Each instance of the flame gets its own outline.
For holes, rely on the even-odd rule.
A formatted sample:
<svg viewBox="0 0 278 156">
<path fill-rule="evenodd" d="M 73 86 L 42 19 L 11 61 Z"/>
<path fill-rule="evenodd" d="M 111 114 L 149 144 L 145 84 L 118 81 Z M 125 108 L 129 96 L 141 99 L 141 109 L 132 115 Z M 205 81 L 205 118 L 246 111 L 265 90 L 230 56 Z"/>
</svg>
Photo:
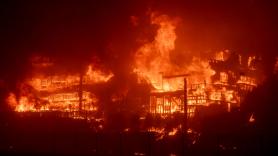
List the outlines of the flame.
<svg viewBox="0 0 278 156">
<path fill-rule="evenodd" d="M 192 84 L 204 83 L 207 84 L 211 83 L 211 76 L 215 74 L 215 71 L 211 69 L 209 61 L 199 57 L 193 56 L 191 62 L 185 65 L 177 65 L 171 58 L 171 54 L 175 52 L 176 47 L 175 43 L 177 38 L 176 32 L 176 28 L 178 25 L 177 19 L 172 19 L 166 15 L 160 15 L 152 12 L 151 17 L 151 24 L 158 26 L 156 34 L 153 41 L 143 45 L 136 51 L 135 56 L 135 66 L 134 70 L 140 78 L 145 80 L 152 85 L 154 89 L 153 92 L 169 92 L 181 90 L 184 90 L 184 78 L 188 73 L 191 75 L 187 76 L 188 87 Z M 183 99 L 176 97 L 159 97 L 157 98 L 151 98 L 151 103 L 153 103 L 155 107 L 151 107 L 150 111 L 155 113 L 164 114 L 171 114 L 175 112 L 184 112 L 183 107 Z M 188 95 L 188 105 L 200 104 L 207 105 L 207 97 L 205 93 L 205 85 L 201 88 L 196 88 L 196 90 Z M 224 61 L 226 59 L 224 53 L 228 52 L 227 50 L 219 53 L 218 54 L 219 59 Z M 187 109 L 189 116 L 193 116 L 195 110 L 194 106 Z M 227 81 L 227 75 L 224 75 L 223 81 Z"/>
<path fill-rule="evenodd" d="M 89 82 L 91 83 L 94 82 L 92 83 L 106 82 L 112 78 L 113 76 L 113 74 L 111 73 L 107 73 L 109 74 L 104 73 L 100 70 L 96 69 L 95 70 L 91 64 L 90 66 L 89 64 L 88 69 L 86 73 L 86 77 L 87 77 Z"/>
<path fill-rule="evenodd" d="M 21 96 L 18 101 L 16 98 L 16 95 L 13 93 L 9 93 L 8 98 L 7 96 L 6 102 L 13 108 L 15 109 L 13 110 L 20 112 L 31 111 L 35 111 L 35 109 L 34 104 L 28 99 L 29 98 L 25 96 Z"/>
<path fill-rule="evenodd" d="M 76 90 L 80 84 L 80 75 L 56 75 L 50 76 L 39 75 L 32 77 L 28 78 L 25 82 L 22 83 L 22 86 L 29 86 L 35 90 L 33 90 L 22 87 L 20 89 L 20 93 L 18 97 L 13 93 L 9 94 L 6 100 L 9 105 L 16 111 L 20 112 L 31 111 L 75 111 L 79 110 L 80 96 L 80 91 Z M 106 82 L 110 80 L 113 75 L 112 73 L 106 73 L 96 68 L 92 65 L 89 65 L 85 75 L 84 75 L 82 80 L 84 85 L 88 85 L 98 83 Z M 98 110 L 97 104 L 99 99 L 93 93 L 86 91 L 82 91 L 82 109 L 89 111 L 94 111 Z"/>
<path fill-rule="evenodd" d="M 157 97 L 150 97 L 150 113 L 158 113 L 162 115 L 175 113 L 176 112 L 184 113 L 183 107 L 185 103 L 184 99 L 185 89 L 187 94 L 187 109 L 188 117 L 193 117 L 196 109 L 197 105 L 207 106 L 212 103 L 228 103 L 228 111 L 232 108 L 231 104 L 238 103 L 239 99 L 237 90 L 241 86 L 256 87 L 258 82 L 257 79 L 247 75 L 241 75 L 234 85 L 229 85 L 230 81 L 236 74 L 232 71 L 224 71 L 224 69 L 230 67 L 224 67 L 216 72 L 213 63 L 217 63 L 224 64 L 229 55 L 229 50 L 216 52 L 213 61 L 201 56 L 190 56 L 191 60 L 183 64 L 179 64 L 173 61 L 172 54 L 176 52 L 176 41 L 178 38 L 176 31 L 179 22 L 178 18 L 172 18 L 167 15 L 155 13 L 150 13 L 150 24 L 157 26 L 156 33 L 152 41 L 146 43 L 136 50 L 134 58 L 134 66 L 133 71 L 137 74 L 139 79 L 152 85 L 153 89 L 151 93 L 159 93 Z M 16 111 L 20 112 L 29 111 L 63 111 L 67 112 L 74 111 L 78 111 L 81 106 L 83 110 L 90 111 L 97 111 L 99 100 L 95 94 L 91 92 L 82 90 L 82 85 L 86 86 L 98 83 L 106 83 L 113 77 L 113 73 L 104 71 L 100 69 L 94 64 L 89 64 L 84 74 L 72 74 L 40 75 L 30 76 L 24 83 L 33 89 L 27 89 L 21 88 L 19 95 L 17 97 L 14 93 L 10 93 L 6 100 L 9 105 Z M 50 58 L 35 57 L 33 65 L 37 68 L 46 68 L 54 65 Z M 248 70 L 255 70 L 253 61 L 257 59 L 254 55 L 249 57 L 247 63 L 242 63 L 243 59 L 239 54 L 238 61 L 241 67 L 246 65 Z M 128 91 L 121 94 L 117 93 L 112 94 L 110 101 L 115 102 L 122 101 L 126 95 Z M 176 134 L 177 129 L 173 129 L 171 132 L 167 133 L 164 128 L 153 128 L 148 131 L 167 134 L 171 136 Z M 137 17 L 132 16 L 131 21 L 136 26 L 139 22 Z M 180 96 L 170 96 L 166 93 L 176 93 Z M 184 81 L 185 76 L 187 80 L 187 88 L 185 88 Z M 220 78 L 217 80 L 211 80 L 214 75 Z M 278 58 L 275 68 L 278 72 Z M 79 116 L 73 116 L 78 119 L 83 118 Z"/>
<path fill-rule="evenodd" d="M 197 105 L 202 105 L 207 106 L 212 103 L 226 103 L 230 111 L 232 104 L 239 104 L 239 96 L 236 90 L 236 87 L 244 87 L 248 85 L 248 88 L 252 88 L 257 86 L 257 79 L 247 76 L 241 76 L 232 87 L 230 84 L 233 79 L 237 77 L 234 71 L 227 70 L 220 69 L 215 77 L 219 76 L 218 80 L 212 80 L 212 76 L 216 75 L 216 71 L 212 69 L 211 65 L 225 64 L 229 57 L 232 56 L 229 50 L 220 51 L 215 53 L 215 57 L 211 60 L 195 56 L 191 56 L 191 60 L 188 64 L 182 65 L 175 63 L 171 57 L 171 54 L 175 52 L 176 48 L 175 43 L 178 37 L 176 33 L 176 29 L 178 25 L 177 19 L 173 19 L 166 15 L 160 15 L 152 12 L 150 24 L 158 26 L 158 28 L 153 41 L 144 44 L 135 52 L 135 63 L 134 72 L 138 74 L 139 79 L 145 80 L 153 86 L 152 94 L 150 100 L 150 112 L 160 114 L 163 116 L 177 112 L 183 113 L 183 98 L 167 95 L 167 93 L 185 90 L 184 89 L 184 76 L 187 80 L 187 103 L 192 106 Z M 249 70 L 254 70 L 252 63 L 256 58 L 255 56 L 250 56 L 246 65 Z M 193 118 L 196 107 L 188 107 L 187 113 Z M 238 63 L 242 66 L 242 58 L 239 54 Z M 182 96 L 183 92 L 179 92 Z M 166 93 L 164 94 L 157 94 L 159 93 Z"/>
<path fill-rule="evenodd" d="M 168 133 L 169 136 L 173 136 L 176 135 L 177 131 L 178 133 L 178 128 L 173 128 L 173 130 Z"/>
<path fill-rule="evenodd" d="M 224 53 L 225 52 L 221 51 L 215 54 L 215 60 L 224 61 Z"/>
<path fill-rule="evenodd" d="M 225 72 L 220 72 L 220 82 L 223 83 L 227 83 L 228 81 L 228 74 Z"/>
<path fill-rule="evenodd" d="M 149 43 L 143 45 L 136 51 L 135 58 L 135 66 L 134 70 L 141 78 L 146 80 L 153 85 L 156 90 L 165 91 L 172 91 L 176 90 L 183 89 L 183 78 L 172 80 L 162 78 L 168 75 L 177 75 L 189 73 L 191 74 L 189 81 L 192 83 L 197 82 L 210 81 L 209 77 L 215 73 L 210 67 L 208 62 L 194 56 L 190 65 L 182 66 L 176 65 L 171 59 L 170 55 L 175 49 L 175 42 L 177 38 L 176 32 L 176 28 L 178 24 L 178 19 L 172 19 L 166 15 L 159 15 L 155 13 L 151 13 L 151 24 L 159 26 L 153 41 Z"/>
<path fill-rule="evenodd" d="M 6 99 L 7 104 L 8 103 L 10 107 L 15 108 L 16 107 L 18 103 L 16 99 L 16 95 L 13 93 L 9 93 L 8 97 Z"/>
<path fill-rule="evenodd" d="M 78 92 L 68 92 L 70 93 L 62 92 L 64 93 L 60 93 L 52 94 L 50 95 L 45 97 L 41 97 L 41 99 L 47 101 L 47 104 L 38 106 L 35 105 L 37 105 L 32 98 L 25 96 L 20 96 L 18 99 L 20 100 L 16 100 L 16 96 L 12 93 L 8 96 L 6 100 L 9 105 L 16 111 L 18 112 L 35 111 L 64 111 L 64 112 L 69 111 L 77 111 L 79 108 L 79 99 Z M 98 99 L 89 93 L 84 91 L 82 100 L 83 102 L 83 106 L 86 110 L 95 111 L 97 110 L 97 106 L 93 105 L 93 104 L 98 102 Z"/>
<path fill-rule="evenodd" d="M 147 130 L 150 132 L 163 133 L 165 132 L 165 128 L 152 127 Z"/>
<path fill-rule="evenodd" d="M 77 75 L 61 75 L 45 76 L 39 75 L 28 80 L 27 79 L 27 83 L 35 89 L 39 91 L 55 91 L 64 88 L 68 88 L 72 86 L 76 86 L 79 85 L 80 81 L 80 75 L 75 74 Z M 83 84 L 90 84 L 106 82 L 112 78 L 114 74 L 110 73 L 105 73 L 98 69 L 96 69 L 91 65 L 89 65 L 86 73 L 83 77 Z"/>
<path fill-rule="evenodd" d="M 29 101 L 28 97 L 24 96 L 22 96 L 21 98 L 20 96 L 19 102 L 15 110 L 20 112 L 29 111 L 35 111 L 34 104 L 33 102 Z"/>
<path fill-rule="evenodd" d="M 252 113 L 249 119 L 250 124 L 251 123 L 254 123 L 255 122 L 255 118 L 254 113 Z"/>
<path fill-rule="evenodd" d="M 252 69 L 253 67 L 252 68 L 252 63 L 256 58 L 256 56 L 249 56 L 248 58 L 248 62 L 247 63 L 249 68 Z"/>
<path fill-rule="evenodd" d="M 152 132 L 156 134 L 156 140 L 160 140 L 164 138 L 165 136 L 165 128 L 152 127 L 148 129 L 148 132 Z"/>
<path fill-rule="evenodd" d="M 215 53 L 215 55 L 214 59 L 217 61 L 226 61 L 228 59 L 230 52 L 227 48 L 226 50 L 223 50 Z M 240 58 L 238 59 L 241 59 L 241 55 Z"/>
<path fill-rule="evenodd" d="M 151 42 L 146 44 L 139 48 L 137 52 L 136 51 L 135 60 L 136 68 L 133 70 L 136 72 L 151 83 L 152 83 L 155 88 L 157 89 L 161 88 L 160 81 L 161 83 L 161 78 L 162 78 L 160 73 L 165 73 L 172 69 L 169 56 L 171 51 L 175 49 L 175 41 L 177 37 L 175 32 L 176 26 L 176 22 L 170 19 L 167 15 L 163 15 L 157 16 L 155 13 L 151 14 L 151 24 L 159 26 L 154 41 Z"/>
<path fill-rule="evenodd" d="M 239 84 L 246 84 L 254 86 L 258 86 L 257 85 L 256 79 L 248 76 L 242 76 L 244 75 L 240 76 L 239 80 L 236 82 Z"/>
</svg>

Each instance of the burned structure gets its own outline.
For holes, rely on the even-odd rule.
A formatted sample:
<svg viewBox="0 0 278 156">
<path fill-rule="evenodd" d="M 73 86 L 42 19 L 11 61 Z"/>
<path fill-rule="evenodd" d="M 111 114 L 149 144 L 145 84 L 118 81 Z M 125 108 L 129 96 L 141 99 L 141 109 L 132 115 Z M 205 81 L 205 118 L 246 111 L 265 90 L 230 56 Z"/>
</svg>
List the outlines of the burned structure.
<svg viewBox="0 0 278 156">
<path fill-rule="evenodd" d="M 20 112 L 49 112 L 47 111 L 55 112 L 67 112 L 71 118 L 72 117 L 77 118 L 84 117 L 84 113 L 87 115 L 93 115 L 98 109 L 98 103 L 99 101 L 93 90 L 94 85 L 100 83 L 106 82 L 114 75 L 111 73 L 106 73 L 100 70 L 95 68 L 93 64 L 88 65 L 85 72 L 74 74 L 69 74 L 61 73 L 50 71 L 51 67 L 55 65 L 54 63 L 49 61 L 49 59 L 44 59 L 44 57 L 37 57 L 36 59 L 32 59 L 32 72 L 31 76 L 25 79 L 20 85 L 17 95 L 14 93 L 10 93 L 7 101 L 14 110 Z"/>
<path fill-rule="evenodd" d="M 144 109 L 151 114 L 157 114 L 166 117 L 175 113 L 185 114 L 189 117 L 194 117 L 196 108 L 210 106 L 211 104 L 224 105 L 227 111 L 231 111 L 231 109 L 240 107 L 240 103 L 244 100 L 245 95 L 253 89 L 261 81 L 260 72 L 260 58 L 253 56 L 242 56 L 236 53 L 232 53 L 227 50 L 215 53 L 215 57 L 206 57 L 188 53 L 190 56 L 187 62 L 179 58 L 175 58 L 172 53 L 176 53 L 176 42 L 177 36 L 175 30 L 180 20 L 170 18 L 168 15 L 162 15 L 154 12 L 150 14 L 150 24 L 155 26 L 157 29 L 156 33 L 152 40 L 144 42 L 134 53 L 134 64 L 129 72 L 135 75 L 138 79 L 138 83 L 143 82 L 148 84 L 152 89 L 149 96 L 149 101 L 141 98 L 146 96 L 135 98 L 139 94 L 135 93 L 127 98 L 129 92 L 131 87 L 120 86 L 124 93 L 111 93 L 111 97 L 105 97 L 107 101 L 115 104 L 113 111 L 117 110 L 122 113 L 122 109 L 117 109 L 117 105 L 125 105 L 127 102 L 135 104 L 124 109 L 136 109 L 137 105 L 147 105 L 147 107 L 139 107 Z M 49 68 L 55 68 L 55 63 L 48 58 L 40 57 L 35 57 L 32 63 L 33 67 L 32 72 L 21 84 L 18 94 L 12 93 L 7 97 L 7 102 L 15 111 L 22 112 L 28 111 L 35 112 L 55 111 L 68 112 L 74 117 L 79 118 L 83 116 L 82 113 L 93 115 L 98 109 L 101 102 L 94 92 L 94 85 L 108 82 L 113 76 L 113 72 L 105 72 L 96 66 L 95 62 L 86 65 L 86 70 L 75 73 L 55 72 L 49 72 Z M 177 59 L 181 62 L 176 63 Z M 209 60 L 208 58 L 214 58 Z"/>
<path fill-rule="evenodd" d="M 186 99 L 188 117 L 194 117 L 195 109 L 200 106 L 208 106 L 212 104 L 223 105 L 229 113 L 233 108 L 239 108 L 241 103 L 249 92 L 253 90 L 262 79 L 263 78 L 259 76 L 261 71 L 260 66 L 261 61 L 260 58 L 253 56 L 242 58 L 241 54 L 231 53 L 229 51 L 225 51 L 217 54 L 219 56 L 214 59 L 209 60 L 209 66 L 216 72 L 209 78 L 211 79 L 210 83 L 206 82 L 205 80 L 201 83 L 191 84 L 187 84 L 183 85 L 188 88 L 178 88 L 177 90 L 167 91 L 155 90 L 151 92 L 150 97 L 150 113 L 156 114 L 160 114 L 164 116 L 172 115 L 174 113 L 184 113 L 185 101 Z M 190 75 L 170 76 L 162 76 L 162 89 L 163 87 L 163 81 L 170 79 L 177 79 L 181 77 L 185 79 L 191 76 Z"/>
</svg>

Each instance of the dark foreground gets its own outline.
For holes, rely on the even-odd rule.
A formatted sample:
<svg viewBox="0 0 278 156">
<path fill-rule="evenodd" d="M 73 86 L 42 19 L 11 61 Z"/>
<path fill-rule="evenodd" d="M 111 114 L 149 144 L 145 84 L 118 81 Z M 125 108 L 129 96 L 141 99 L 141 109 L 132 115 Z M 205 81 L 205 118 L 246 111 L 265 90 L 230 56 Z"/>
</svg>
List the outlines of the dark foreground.
<svg viewBox="0 0 278 156">
<path fill-rule="evenodd" d="M 131 131 L 124 132 L 110 131 L 105 130 L 98 132 L 94 130 L 93 126 L 84 120 L 77 120 L 66 118 L 60 118 L 53 116 L 21 116 L 15 114 L 1 121 L 0 140 L 0 155 L 79 155 L 98 155 L 102 156 L 113 155 L 125 156 L 134 155 L 155 155 L 159 156 L 198 155 L 202 156 L 207 155 L 273 155 L 278 147 L 277 136 L 259 134 L 251 129 L 238 129 L 238 132 L 233 131 L 219 132 L 218 128 L 213 132 L 213 127 L 200 135 L 193 144 L 191 137 L 186 149 L 184 135 L 178 132 L 175 136 L 166 136 L 159 140 L 157 134 L 149 132 Z"/>
</svg>

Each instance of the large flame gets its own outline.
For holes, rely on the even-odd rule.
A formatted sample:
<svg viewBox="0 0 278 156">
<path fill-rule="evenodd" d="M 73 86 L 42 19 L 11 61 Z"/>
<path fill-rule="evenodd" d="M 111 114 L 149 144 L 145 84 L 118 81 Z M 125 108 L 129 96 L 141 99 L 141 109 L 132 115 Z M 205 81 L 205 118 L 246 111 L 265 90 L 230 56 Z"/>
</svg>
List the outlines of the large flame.
<svg viewBox="0 0 278 156">
<path fill-rule="evenodd" d="M 57 74 L 52 76 L 38 75 L 34 76 L 27 79 L 20 85 L 25 87 L 19 88 L 19 94 L 17 97 L 14 93 L 10 93 L 6 100 L 9 105 L 16 111 L 20 112 L 31 111 L 50 111 L 48 110 L 57 111 L 75 111 L 79 110 L 80 99 L 82 102 L 82 109 L 84 110 L 93 111 L 97 110 L 97 105 L 98 99 L 92 92 L 84 91 L 80 95 L 80 85 L 81 77 L 79 74 L 73 75 L 61 75 Z M 92 65 L 89 65 L 85 75 L 82 76 L 82 85 L 90 85 L 98 83 L 107 82 L 114 75 L 111 73 L 106 73 L 96 68 Z M 79 96 L 82 95 L 82 97 Z"/>
<path fill-rule="evenodd" d="M 151 42 L 146 44 L 139 48 L 137 52 L 136 53 L 135 59 L 136 67 L 134 71 L 138 73 L 143 78 L 144 78 L 154 85 L 153 86 L 157 89 L 162 88 L 161 83 L 161 73 L 169 73 L 172 68 L 173 68 L 170 62 L 170 58 L 169 56 L 171 51 L 175 49 L 175 41 L 177 37 L 175 32 L 176 26 L 176 22 L 169 19 L 169 17 L 165 15 L 158 16 L 152 13 L 151 18 L 151 24 L 154 24 L 159 26 L 154 41 Z"/>
<path fill-rule="evenodd" d="M 177 19 L 173 19 L 166 15 L 160 15 L 152 12 L 150 24 L 158 26 L 154 40 L 141 46 L 135 53 L 135 66 L 134 70 L 138 75 L 139 78 L 145 80 L 153 86 L 153 89 L 150 100 L 150 112 L 164 115 L 171 114 L 175 112 L 179 112 L 183 113 L 184 98 L 184 92 L 180 92 L 185 89 L 184 78 L 187 78 L 187 104 L 192 107 L 187 107 L 187 112 L 189 116 L 193 116 L 197 105 L 209 106 L 213 102 L 219 104 L 223 103 L 227 104 L 228 111 L 231 111 L 231 105 L 236 105 L 238 106 L 240 99 L 237 89 L 250 90 L 257 85 L 256 79 L 248 75 L 241 75 L 237 78 L 237 74 L 241 71 L 233 71 L 239 69 L 228 69 L 233 68 L 224 64 L 231 62 L 231 61 L 238 62 L 242 69 L 252 71 L 256 70 L 253 62 L 258 59 L 254 56 L 248 57 L 246 64 L 242 64 L 242 57 L 238 54 L 238 61 L 236 56 L 228 50 L 226 50 L 214 53 L 215 58 L 207 58 L 204 56 L 199 56 L 192 53 L 188 53 L 188 58 L 192 58 L 190 61 L 183 64 L 179 64 L 172 58 L 177 51 L 175 43 L 178 37 L 176 33 L 176 29 L 179 23 Z M 232 80 L 235 84 L 231 85 Z M 177 58 L 187 60 L 189 59 Z M 247 68 L 243 67 L 246 65 Z"/>
<path fill-rule="evenodd" d="M 171 80 L 163 80 L 163 77 L 170 75 L 177 75 L 190 73 L 191 75 L 189 79 L 191 83 L 199 82 L 208 81 L 210 80 L 210 76 L 214 74 L 214 70 L 210 69 L 209 62 L 196 57 L 193 57 L 192 61 L 190 65 L 182 66 L 176 65 L 171 59 L 171 53 L 175 52 L 175 44 L 177 37 L 176 32 L 176 28 L 178 24 L 178 19 L 172 19 L 166 15 L 159 15 L 155 13 L 151 13 L 151 24 L 159 26 L 153 41 L 149 43 L 143 45 L 136 51 L 135 58 L 135 67 L 134 71 L 142 78 L 146 80 L 151 83 L 156 90 L 169 91 L 174 90 L 183 89 L 183 78 L 178 78 L 173 81 Z"/>
</svg>

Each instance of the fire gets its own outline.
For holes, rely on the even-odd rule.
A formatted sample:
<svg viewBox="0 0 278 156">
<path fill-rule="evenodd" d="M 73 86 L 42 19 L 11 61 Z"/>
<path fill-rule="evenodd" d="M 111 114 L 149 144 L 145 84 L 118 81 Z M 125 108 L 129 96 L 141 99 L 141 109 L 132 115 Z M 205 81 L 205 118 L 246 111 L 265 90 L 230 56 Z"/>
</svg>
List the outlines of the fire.
<svg viewBox="0 0 278 156">
<path fill-rule="evenodd" d="M 15 111 L 21 112 L 28 111 L 35 111 L 35 108 L 33 102 L 29 101 L 28 97 L 24 96 L 20 97 L 18 101 L 14 93 L 10 93 L 6 100 L 7 102 L 8 103 L 9 103 L 11 107 L 15 109 Z"/>
<path fill-rule="evenodd" d="M 79 85 L 80 81 L 80 75 L 77 74 L 73 75 L 58 75 L 46 76 L 40 75 L 31 78 L 26 82 L 35 89 L 39 91 L 53 91 L 58 90 L 63 88 L 67 88 L 72 86 Z M 85 75 L 83 77 L 83 83 L 86 84 L 90 84 L 106 82 L 113 77 L 113 73 L 105 73 L 98 69 L 96 69 L 91 65 L 89 65 Z"/>
<path fill-rule="evenodd" d="M 224 53 L 225 52 L 221 51 L 215 54 L 215 60 L 224 61 Z"/>
<path fill-rule="evenodd" d="M 254 123 L 255 121 L 254 113 L 252 113 L 249 119 L 249 121 L 250 123 Z"/>
<path fill-rule="evenodd" d="M 89 79 L 87 80 L 94 83 L 105 82 L 106 82 L 113 77 L 113 74 L 111 73 L 108 74 L 104 73 L 100 70 L 94 69 L 92 65 L 90 65 L 89 64 L 88 69 L 86 73 L 86 77 Z"/>
<path fill-rule="evenodd" d="M 18 111 L 22 112 L 28 110 L 32 110 L 30 111 L 34 110 L 34 106 L 29 100 L 27 97 L 23 96 L 24 97 L 20 97 L 19 101 L 19 105 L 16 107 L 16 111 Z"/>
<path fill-rule="evenodd" d="M 135 66 L 134 71 L 138 76 L 141 79 L 145 80 L 153 86 L 153 89 L 150 96 L 150 112 L 161 114 L 162 117 L 177 112 L 184 113 L 184 94 L 186 89 L 187 97 L 186 101 L 188 105 L 187 112 L 189 117 L 193 117 L 196 107 L 200 105 L 204 106 L 208 106 L 211 104 L 226 104 L 228 109 L 226 110 L 230 111 L 232 107 L 239 106 L 240 101 L 243 99 L 240 95 L 245 95 L 241 92 L 246 92 L 250 91 L 257 86 L 258 82 L 257 78 L 252 75 L 256 69 L 254 62 L 259 59 L 255 56 L 251 56 L 245 59 L 241 56 L 226 50 L 214 53 L 214 58 L 209 59 L 209 58 L 197 56 L 191 56 L 191 60 L 189 63 L 180 65 L 173 61 L 171 57 L 176 50 L 176 46 L 175 43 L 178 37 L 176 33 L 176 29 L 179 23 L 177 19 L 170 18 L 169 16 L 152 13 L 150 24 L 158 26 L 154 40 L 141 46 L 135 53 Z M 244 72 L 250 73 L 250 75 L 246 74 L 240 74 L 242 68 Z M 232 62 L 237 66 L 235 69 L 231 63 Z M 184 78 L 186 78 L 188 84 L 185 84 Z M 248 61 L 243 64 L 243 59 Z"/>
<path fill-rule="evenodd" d="M 152 127 L 147 130 L 150 132 L 160 133 L 160 134 L 165 132 L 165 128 L 162 128 Z"/>
<path fill-rule="evenodd" d="M 257 84 L 256 79 L 251 77 L 245 76 L 240 76 L 240 78 L 237 82 L 237 83 L 242 84 L 248 84 L 253 86 L 257 86 Z"/>
<path fill-rule="evenodd" d="M 17 104 L 16 95 L 13 93 L 9 93 L 8 98 L 7 96 L 6 102 L 12 107 L 16 107 L 18 103 Z"/>
<path fill-rule="evenodd" d="M 183 100 L 182 96 L 164 96 L 163 92 L 173 92 L 180 91 L 184 90 L 184 77 L 187 76 L 188 85 L 192 84 L 196 84 L 201 82 L 210 83 L 211 81 L 210 77 L 216 73 L 211 68 L 208 60 L 205 60 L 195 56 L 192 59 L 190 64 L 186 65 L 178 65 L 172 61 L 171 57 L 171 53 L 175 52 L 176 45 L 175 44 L 177 37 L 176 32 L 176 28 L 178 24 L 178 19 L 172 19 L 166 15 L 159 15 L 155 13 L 152 13 L 150 23 L 153 25 L 157 25 L 158 27 L 156 34 L 153 41 L 145 44 L 140 47 L 136 52 L 135 57 L 135 65 L 134 72 L 136 72 L 141 79 L 144 79 L 152 85 L 154 89 L 153 93 L 154 97 L 153 98 L 151 94 L 151 112 L 162 114 L 165 114 L 177 112 L 184 112 L 183 107 Z M 205 93 L 205 87 L 196 89 L 198 90 L 191 92 L 192 96 L 188 100 L 188 105 L 199 104 L 206 104 L 207 100 Z M 217 57 L 222 60 L 224 60 L 224 52 L 221 52 Z M 195 108 L 188 108 L 188 114 L 193 114 Z M 177 94 L 183 95 L 183 91 Z M 198 98 L 198 96 L 202 96 L 202 98 Z M 160 92 L 163 94 L 158 94 Z"/>
<path fill-rule="evenodd" d="M 256 56 L 249 56 L 248 59 L 248 66 L 251 70 L 253 67 L 252 68 L 252 63 L 256 58 Z"/>
<path fill-rule="evenodd" d="M 155 41 L 154 43 L 156 48 L 161 52 L 162 58 L 167 59 L 168 59 L 169 53 L 170 51 L 175 49 L 175 42 L 177 38 L 175 31 L 176 27 L 176 21 L 172 20 L 166 15 L 162 15 L 158 16 L 153 13 L 151 16 L 151 24 L 154 24 L 159 25 L 159 29 L 157 30 L 157 34 L 155 37 Z"/>
<path fill-rule="evenodd" d="M 81 109 L 88 111 L 97 111 L 98 109 L 97 102 L 98 104 L 98 99 L 94 93 L 85 90 L 81 91 L 79 88 L 82 80 L 82 85 L 90 85 L 109 81 L 113 75 L 112 73 L 106 73 L 97 68 L 92 65 L 89 65 L 86 72 L 82 77 L 78 74 L 74 75 L 59 75 L 59 74 L 48 76 L 42 75 L 38 75 L 28 78 L 20 85 L 25 87 L 19 88 L 19 96 L 17 97 L 14 93 L 10 93 L 6 100 L 9 105 L 16 111 L 20 112 L 33 111 L 60 111 L 64 112 L 77 111 Z M 82 105 L 80 109 L 80 101 Z M 35 67 L 39 66 L 37 63 Z"/>
<path fill-rule="evenodd" d="M 155 36 L 153 41 L 149 43 L 143 45 L 136 51 L 135 58 L 135 67 L 134 72 L 138 73 L 138 76 L 146 80 L 153 85 L 156 90 L 165 91 L 172 91 L 176 90 L 183 89 L 183 79 L 167 80 L 163 79 L 163 77 L 167 77 L 169 75 L 177 75 L 189 73 L 191 75 L 189 80 L 191 83 L 203 81 L 210 81 L 209 77 L 215 73 L 210 67 L 208 62 L 194 56 L 191 64 L 186 66 L 181 66 L 177 65 L 172 61 L 170 55 L 174 52 L 176 47 L 175 43 L 177 38 L 176 32 L 176 28 L 178 24 L 178 19 L 172 19 L 166 15 L 159 15 L 155 13 L 151 13 L 151 25 L 157 25 L 158 29 Z"/>
<path fill-rule="evenodd" d="M 175 49 L 175 41 L 177 37 L 175 31 L 176 27 L 176 23 L 174 20 L 170 20 L 169 16 L 163 15 L 159 16 L 153 13 L 152 15 L 151 13 L 151 24 L 160 26 L 155 37 L 154 41 L 151 42 L 144 45 L 136 51 L 135 60 L 136 68 L 133 70 L 139 74 L 144 78 L 154 85 L 155 88 L 157 89 L 161 88 L 160 81 L 161 83 L 161 74 L 159 73 L 164 73 L 168 72 L 172 69 L 169 56 L 171 51 Z"/>
<path fill-rule="evenodd" d="M 79 76 L 75 75 L 54 75 L 52 76 L 38 76 L 30 78 L 26 83 L 33 87 L 35 90 L 42 91 L 55 91 L 64 88 L 65 86 L 68 87 L 79 84 L 80 80 Z"/>
<path fill-rule="evenodd" d="M 173 136 L 176 135 L 177 131 L 178 133 L 178 128 L 173 128 L 173 130 L 168 133 L 169 136 Z"/>
<path fill-rule="evenodd" d="M 167 15 L 155 13 L 150 13 L 150 24 L 156 26 L 157 29 L 152 41 L 145 43 L 135 51 L 133 72 L 137 74 L 139 82 L 149 83 L 152 87 L 150 94 L 150 100 L 149 107 L 145 107 L 151 113 L 156 113 L 164 117 L 174 113 L 184 113 L 187 111 L 188 118 L 193 117 L 198 107 L 208 106 L 212 104 L 226 104 L 229 112 L 234 106 L 238 106 L 242 99 L 241 95 L 246 95 L 246 91 L 251 91 L 259 82 L 255 76 L 256 64 L 259 57 L 251 56 L 245 59 L 243 56 L 232 53 L 228 50 L 224 50 L 211 54 L 210 57 L 195 55 L 191 53 L 187 62 L 181 63 L 174 62 L 173 54 L 177 51 L 176 44 L 178 37 L 176 30 L 180 22 L 179 18 L 172 18 Z M 95 84 L 108 82 L 113 76 L 113 73 L 103 71 L 95 64 L 89 64 L 86 70 L 76 74 L 53 74 L 49 75 L 36 73 L 28 77 L 22 84 L 29 87 L 24 88 L 20 88 L 18 94 L 11 93 L 7 98 L 7 102 L 14 110 L 19 112 L 32 111 L 59 111 L 66 112 L 97 111 L 99 102 L 97 95 L 90 90 Z M 39 57 L 34 57 L 32 65 L 38 69 L 44 69 L 55 66 L 49 58 Z M 111 102 L 115 103 L 123 101 L 128 93 L 128 90 L 120 94 L 115 92 L 111 94 Z M 156 128 L 152 127 L 149 131 L 171 136 L 176 134 L 178 130 L 174 129 L 168 133 L 164 128 Z M 138 25 L 139 20 L 135 17 L 131 17 L 133 24 Z M 79 119 L 84 117 L 78 116 L 73 116 Z M 277 72 L 277 66 L 277 61 L 275 68 Z M 178 58 L 182 60 L 185 58 Z"/>
<path fill-rule="evenodd" d="M 230 52 L 227 48 L 226 50 L 223 50 L 215 53 L 215 55 L 214 59 L 218 61 L 226 61 L 228 59 Z M 241 56 L 240 55 L 239 60 L 241 60 Z"/>
</svg>

